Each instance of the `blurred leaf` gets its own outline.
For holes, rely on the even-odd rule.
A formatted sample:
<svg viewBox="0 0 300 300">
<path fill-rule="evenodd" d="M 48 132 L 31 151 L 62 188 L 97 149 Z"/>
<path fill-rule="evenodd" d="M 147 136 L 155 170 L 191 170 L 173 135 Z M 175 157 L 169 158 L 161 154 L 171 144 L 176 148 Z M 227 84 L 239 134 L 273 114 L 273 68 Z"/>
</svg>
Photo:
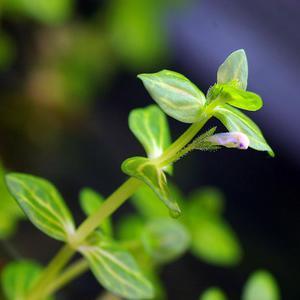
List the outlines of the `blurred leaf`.
<svg viewBox="0 0 300 300">
<path fill-rule="evenodd" d="M 122 170 L 126 175 L 132 176 L 139 179 L 145 183 L 150 187 L 169 209 L 171 216 L 175 217 L 179 216 L 181 212 L 179 207 L 177 203 L 170 195 L 169 189 L 168 189 L 166 176 L 163 171 L 153 164 L 151 162 L 149 159 L 142 157 L 133 157 L 126 160 L 122 163 Z"/>
<path fill-rule="evenodd" d="M 281 298 L 279 288 L 273 275 L 267 271 L 261 270 L 253 273 L 247 281 L 244 287 L 242 295 L 242 300 L 278 300 Z"/>
<path fill-rule="evenodd" d="M 7 238 L 14 233 L 16 228 L 17 222 L 25 217 L 25 216 L 13 197 L 12 197 L 8 191 L 4 179 L 5 171 L 0 161 L 0 239 L 3 239 Z"/>
<path fill-rule="evenodd" d="M 154 292 L 151 283 L 144 277 L 134 259 L 130 253 L 121 248 L 116 244 L 102 238 L 96 231 L 90 237 L 86 243 L 79 247 L 79 250 L 87 260 L 94 275 L 103 287 L 114 293 L 123 297 L 132 299 L 149 298 L 153 297 Z"/>
<path fill-rule="evenodd" d="M 67 20 L 70 16 L 72 12 L 74 4 L 74 0 L 51 0 L 47 1 L 41 0 L 9 0 L 5 2 L 5 9 L 11 12 L 21 13 L 30 17 L 37 21 L 45 23 L 51 25 L 55 25 L 63 22 Z"/>
<path fill-rule="evenodd" d="M 111 1 L 107 15 L 107 27 L 114 50 L 118 55 L 120 60 L 130 68 L 135 70 L 140 69 L 144 69 L 153 66 L 153 63 L 158 64 L 165 59 L 167 52 L 167 36 L 163 24 L 164 0 L 157 1 L 139 0 L 116 0 Z"/>
<path fill-rule="evenodd" d="M 105 200 L 101 195 L 92 189 L 90 188 L 83 188 L 80 192 L 79 198 L 81 207 L 86 216 L 89 216 L 99 210 L 101 206 Z M 110 236 L 112 235 L 112 227 L 111 218 L 106 218 L 100 226 L 101 230 L 102 228 L 104 232 L 105 233 Z"/>
<path fill-rule="evenodd" d="M 246 90 L 247 86 L 248 74 L 248 64 L 246 54 L 243 49 L 238 49 L 240 50 L 235 51 L 228 56 L 224 62 L 219 68 L 217 74 L 217 83 L 222 84 L 226 84 L 230 83 L 235 85 L 235 87 Z"/>
<path fill-rule="evenodd" d="M 30 175 L 18 173 L 11 173 L 6 176 L 6 181 L 9 191 L 15 198 L 31 222 L 39 229 L 46 234 L 55 239 L 63 241 L 68 241 L 69 237 L 74 233 L 75 229 L 73 218 L 62 197 L 53 185 L 49 181 Z"/>
<path fill-rule="evenodd" d="M 141 217 L 137 215 L 127 215 L 123 217 L 118 221 L 117 226 L 116 232 L 117 234 L 117 238 L 123 241 L 130 240 L 135 240 L 140 239 L 144 227 L 144 223 Z"/>
<path fill-rule="evenodd" d="M 163 219 L 154 219 L 148 223 L 146 225 L 143 231 L 142 240 L 146 251 L 156 262 L 161 263 L 167 263 L 172 261 L 176 259 L 182 255 L 189 247 L 190 237 L 188 232 L 184 225 L 180 224 L 178 221 L 168 218 Z"/>
<path fill-rule="evenodd" d="M 193 193 L 191 193 L 189 197 L 190 201 L 188 203 L 192 208 L 191 207 L 193 217 L 197 218 L 197 215 L 206 212 L 210 213 L 214 215 L 220 215 L 223 213 L 224 209 L 224 203 L 225 201 L 223 193 L 218 189 L 214 187 L 208 187 L 202 187 L 201 189 L 193 191 Z"/>
<path fill-rule="evenodd" d="M 151 74 L 141 74 L 137 76 L 142 80 L 145 87 L 151 96 L 153 98 L 166 114 L 182 122 L 191 123 L 198 121 L 200 115 L 205 104 L 206 99 L 203 93 L 188 79 L 182 75 L 176 72 L 167 70 L 165 70 Z"/>
<path fill-rule="evenodd" d="M 217 218 L 213 218 L 201 216 L 196 224 L 191 228 L 192 240 L 192 252 L 197 256 L 203 260 L 207 262 L 212 264 L 224 266 L 228 266 L 235 265 L 240 262 L 241 256 L 241 250 L 237 240 L 236 236 L 229 225 L 223 221 L 222 221 Z"/>
<path fill-rule="evenodd" d="M 141 108 L 132 110 L 129 116 L 129 125 L 130 129 L 136 137 L 144 147 L 146 151 L 147 155 L 150 159 L 154 158 L 158 158 L 171 143 L 169 128 L 165 114 L 155 105 L 151 105 L 145 108 Z"/>
<path fill-rule="evenodd" d="M 154 217 L 165 217 L 169 216 L 168 212 L 165 208 L 165 207 L 156 194 L 152 189 L 145 184 L 140 187 L 131 198 L 131 201 L 139 213 L 140 214 L 148 219 L 150 219 Z"/>
<path fill-rule="evenodd" d="M 249 138 L 250 142 L 250 147 L 257 150 L 262 151 L 267 151 L 272 156 L 274 156 L 274 153 L 270 146 L 267 143 L 261 131 L 258 127 L 252 120 L 239 110 L 234 108 L 229 105 L 225 104 L 224 106 L 216 107 L 215 110 L 214 116 L 220 120 L 229 131 L 235 131 L 244 133 Z"/>
<path fill-rule="evenodd" d="M 216 191 L 210 193 L 208 189 L 206 192 L 194 194 L 187 203 L 187 206 L 185 211 L 186 221 L 192 235 L 191 244 L 191 249 L 194 255 L 209 263 L 222 266 L 229 266 L 236 265 L 241 260 L 242 252 L 239 242 L 234 232 L 228 223 L 220 215 L 224 205 L 222 197 L 220 197 Z"/>
<path fill-rule="evenodd" d="M 224 292 L 219 288 L 215 287 L 212 287 L 203 292 L 204 293 L 200 296 L 199 300 L 227 300 L 227 298 Z"/>
<path fill-rule="evenodd" d="M 5 32 L 1 31 L 0 32 L 0 70 L 8 68 L 13 62 L 14 61 L 16 56 L 16 52 L 15 45 L 13 41 Z M 1 11 L 1 6 L 0 9 Z"/>
<path fill-rule="evenodd" d="M 26 294 L 31 288 L 34 284 L 38 278 L 42 270 L 40 266 L 34 262 L 30 261 L 20 261 L 16 262 L 13 262 L 7 265 L 2 272 L 1 277 L 2 288 L 7 299 L 8 300 L 26 300 Z M 51 298 L 47 298 L 48 300 Z"/>
</svg>

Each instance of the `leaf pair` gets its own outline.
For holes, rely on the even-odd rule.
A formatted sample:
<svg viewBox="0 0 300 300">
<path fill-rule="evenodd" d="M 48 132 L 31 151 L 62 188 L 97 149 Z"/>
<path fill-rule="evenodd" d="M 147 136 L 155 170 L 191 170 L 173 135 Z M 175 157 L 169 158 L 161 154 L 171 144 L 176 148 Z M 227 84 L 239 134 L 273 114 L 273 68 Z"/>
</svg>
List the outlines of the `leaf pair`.
<svg viewBox="0 0 300 300">
<path fill-rule="evenodd" d="M 189 247 L 192 253 L 198 258 L 210 264 L 222 266 L 233 266 L 240 262 L 242 255 L 242 250 L 238 239 L 234 231 L 222 215 L 224 210 L 224 197 L 220 191 L 210 186 L 194 192 L 186 200 L 183 196 L 174 186 L 170 186 L 170 191 L 172 196 L 184 209 L 184 216 L 180 219 L 182 227 L 187 228 L 190 239 Z M 132 203 L 145 220 L 159 220 L 168 216 L 162 208 L 161 204 L 158 200 L 156 195 L 147 186 L 142 186 L 132 198 Z M 133 230 L 134 226 L 130 226 L 127 231 Z"/>
<path fill-rule="evenodd" d="M 248 75 L 248 64 L 246 55 L 244 50 L 239 50 L 232 53 L 219 68 L 217 74 L 217 84 L 211 88 L 210 95 L 214 95 L 213 98 L 223 100 L 224 104 L 216 106 L 214 112 L 214 116 L 218 118 L 229 131 L 238 131 L 247 135 L 250 141 L 250 147 L 260 151 L 268 151 L 271 156 L 274 156 L 274 153 L 264 138 L 262 133 L 256 124 L 252 120 L 239 110 L 234 108 L 235 107 L 246 110 L 255 111 L 260 109 L 263 104 L 262 99 L 257 94 L 246 91 Z"/>
<path fill-rule="evenodd" d="M 129 116 L 129 126 L 131 130 L 144 147 L 147 154 L 148 158 L 142 157 L 133 157 L 124 161 L 122 165 L 122 171 L 128 175 L 139 179 L 145 183 L 150 187 L 169 209 L 172 216 L 177 217 L 180 213 L 180 209 L 177 203 L 171 197 L 168 188 L 165 172 L 172 173 L 172 166 L 169 166 L 163 169 L 154 162 L 153 159 L 158 158 L 170 144 L 170 134 L 165 114 L 156 106 L 152 105 L 143 109 L 136 109 L 131 112 Z"/>
<path fill-rule="evenodd" d="M 43 179 L 29 175 L 13 173 L 6 176 L 6 181 L 9 189 L 27 216 L 34 225 L 46 234 L 55 239 L 66 242 L 70 242 L 75 231 L 75 226 L 73 218 L 62 197 L 53 185 L 49 182 Z M 106 238 L 99 232 L 95 232 L 89 239 L 80 246 L 79 250 L 87 259 L 94 274 L 101 284 L 112 292 L 131 299 L 144 298 L 150 298 L 153 294 L 150 283 L 142 275 L 130 254 L 116 245 L 110 239 Z M 103 201 L 100 195 L 89 189 L 85 189 L 81 191 L 80 200 L 84 211 L 89 214 L 100 208 Z M 104 233 L 111 235 L 111 227 L 110 220 L 108 220 L 100 226 Z M 11 300 L 16 300 L 19 298 L 8 298 Z"/>
<path fill-rule="evenodd" d="M 174 118 L 179 121 L 187 123 L 194 123 L 199 121 L 202 115 L 211 114 L 218 118 L 227 128 L 231 132 L 235 127 L 241 132 L 249 135 L 250 147 L 257 150 L 264 151 L 268 151 L 270 155 L 274 155 L 273 151 L 267 143 L 262 134 L 254 122 L 246 116 L 240 111 L 236 114 L 236 110 L 232 106 L 243 109 L 253 111 L 260 109 L 263 103 L 259 95 L 246 91 L 248 75 L 248 65 L 245 53 L 243 49 L 232 52 L 218 70 L 217 75 L 217 83 L 210 88 L 207 94 L 207 99 L 201 91 L 188 79 L 182 75 L 173 71 L 165 70 L 151 74 L 142 74 L 138 76 L 142 81 L 145 87 L 151 96 L 166 114 Z"/>
</svg>

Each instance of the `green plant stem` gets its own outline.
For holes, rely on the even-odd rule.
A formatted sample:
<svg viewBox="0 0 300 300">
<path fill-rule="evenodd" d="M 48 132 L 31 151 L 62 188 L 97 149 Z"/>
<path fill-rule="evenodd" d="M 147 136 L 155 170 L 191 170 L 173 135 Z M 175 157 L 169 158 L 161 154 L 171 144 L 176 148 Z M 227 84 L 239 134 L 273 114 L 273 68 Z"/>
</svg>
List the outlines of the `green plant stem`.
<svg viewBox="0 0 300 300">
<path fill-rule="evenodd" d="M 74 239 L 72 239 L 72 248 L 66 245 L 62 249 L 54 258 L 42 274 L 39 280 L 30 293 L 30 295 L 26 300 L 38 300 L 42 299 L 44 285 L 45 283 L 49 284 L 57 274 L 69 261 L 74 254 L 76 246 L 78 245 L 96 229 L 99 225 L 125 202 L 129 197 L 133 195 L 140 186 L 143 183 L 137 179 L 131 177 L 126 181 L 112 194 L 106 200 L 98 211 L 97 211 L 85 220 L 78 229 L 75 234 Z M 177 153 L 179 151 L 189 143 L 201 129 L 212 115 L 207 110 L 200 116 L 200 121 L 193 124 L 162 154 L 160 158 L 159 158 L 154 161 L 162 167 L 166 166 L 174 157 Z M 63 284 L 65 284 L 69 281 L 64 280 Z M 68 270 L 72 273 L 72 269 Z"/>
<path fill-rule="evenodd" d="M 171 146 L 157 159 L 157 164 L 163 167 L 170 164 L 178 159 L 177 154 L 177 153 L 189 143 L 201 129 L 210 118 L 212 114 L 203 113 L 203 114 L 200 121 L 192 124 Z"/>
<path fill-rule="evenodd" d="M 45 298 L 46 297 L 51 294 L 58 290 L 62 287 L 67 283 L 73 280 L 88 270 L 89 268 L 88 262 L 83 258 L 74 263 L 63 272 L 62 272 L 60 276 L 53 281 L 46 289 L 44 293 Z"/>
<path fill-rule="evenodd" d="M 103 220 L 109 216 L 118 208 L 130 197 L 135 193 L 137 189 L 141 186 L 142 182 L 139 180 L 132 177 L 126 181 L 101 205 L 100 209 L 84 221 L 78 229 L 76 233 L 76 242 L 79 244 L 91 233 L 103 222 Z"/>
<path fill-rule="evenodd" d="M 50 283 L 52 279 L 65 265 L 66 265 L 75 253 L 75 250 L 70 247 L 70 246 L 66 244 L 56 255 L 45 269 L 37 282 L 34 286 L 30 293 L 29 298 L 28 296 L 27 300 L 40 300 L 41 296 L 44 292 L 44 286 Z"/>
</svg>

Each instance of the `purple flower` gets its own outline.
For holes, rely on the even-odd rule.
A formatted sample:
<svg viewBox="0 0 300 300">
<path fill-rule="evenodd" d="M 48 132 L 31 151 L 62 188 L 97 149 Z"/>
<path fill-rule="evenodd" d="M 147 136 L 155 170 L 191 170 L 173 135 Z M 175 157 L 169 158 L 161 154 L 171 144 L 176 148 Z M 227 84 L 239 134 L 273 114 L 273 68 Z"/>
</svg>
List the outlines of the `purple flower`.
<svg viewBox="0 0 300 300">
<path fill-rule="evenodd" d="M 248 136 L 240 132 L 226 132 L 224 133 L 219 133 L 211 136 L 207 138 L 207 142 L 208 141 L 215 145 L 220 145 L 229 148 L 236 148 L 240 149 L 245 150 L 248 148 L 250 142 Z"/>
</svg>

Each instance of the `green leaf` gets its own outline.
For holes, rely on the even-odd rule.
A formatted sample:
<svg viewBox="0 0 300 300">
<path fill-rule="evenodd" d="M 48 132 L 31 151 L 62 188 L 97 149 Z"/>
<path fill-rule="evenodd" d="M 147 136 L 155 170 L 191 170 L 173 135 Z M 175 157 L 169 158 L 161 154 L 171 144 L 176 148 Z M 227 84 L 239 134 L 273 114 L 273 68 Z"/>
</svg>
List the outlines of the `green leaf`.
<svg viewBox="0 0 300 300">
<path fill-rule="evenodd" d="M 133 157 L 126 160 L 122 163 L 122 171 L 126 174 L 134 177 L 141 180 L 149 186 L 170 210 L 170 214 L 174 217 L 178 217 L 181 212 L 179 207 L 177 203 L 170 195 L 169 189 L 168 189 L 166 176 L 163 171 L 155 165 L 151 163 L 149 159 L 142 157 Z"/>
<path fill-rule="evenodd" d="M 223 88 L 222 93 L 227 100 L 227 103 L 238 108 L 245 109 L 243 110 L 255 111 L 259 110 L 263 106 L 263 102 L 260 96 L 252 92 L 242 90 L 228 85 L 224 85 Z"/>
<path fill-rule="evenodd" d="M 25 300 L 27 294 L 38 278 L 42 270 L 40 266 L 34 262 L 30 261 L 19 261 L 17 262 L 13 262 L 7 265 L 2 272 L 1 277 L 2 288 L 7 299 L 8 300 Z"/>
<path fill-rule="evenodd" d="M 222 218 L 221 213 L 223 209 L 223 199 L 217 194 L 212 192 L 209 196 L 209 191 L 203 192 L 205 193 L 198 192 L 192 195 L 190 201 L 187 201 L 187 206 L 185 210 L 186 221 L 192 237 L 191 242 L 191 249 L 193 254 L 208 263 L 223 266 L 233 266 L 240 262 L 242 255 L 242 250 L 236 235 L 229 224 Z"/>
<path fill-rule="evenodd" d="M 249 139 L 251 148 L 261 151 L 267 151 L 272 156 L 274 156 L 274 153 L 270 146 L 267 143 L 261 131 L 258 127 L 252 120 L 239 110 L 234 108 L 229 105 L 225 104 L 224 106 L 220 106 L 215 108 L 214 116 L 220 120 L 229 131 L 236 131 L 241 132 L 247 135 Z"/>
<path fill-rule="evenodd" d="M 165 70 L 151 74 L 141 74 L 137 76 L 142 80 L 145 87 L 152 97 L 166 114 L 182 122 L 191 123 L 198 121 L 206 101 L 204 94 L 189 80 L 179 73 L 167 70 Z"/>
<path fill-rule="evenodd" d="M 116 232 L 118 240 L 126 241 L 131 240 L 139 240 L 141 236 L 142 232 L 144 228 L 144 222 L 142 218 L 138 215 L 136 215 L 130 214 L 132 215 L 127 215 L 123 217 L 118 221 L 117 226 Z"/>
<path fill-rule="evenodd" d="M 105 200 L 101 195 L 92 189 L 90 188 L 84 188 L 80 191 L 79 198 L 80 205 L 83 211 L 86 215 L 87 216 L 89 216 L 94 213 L 101 208 L 101 206 Z M 100 226 L 104 233 L 110 236 L 112 235 L 112 225 L 111 220 L 110 218 L 106 218 Z"/>
<path fill-rule="evenodd" d="M 162 219 L 154 219 L 147 224 L 146 225 L 143 231 L 142 238 L 143 244 L 147 253 L 158 263 L 167 263 L 172 261 L 179 257 L 188 249 L 190 241 L 189 233 L 185 227 L 177 221 L 169 218 Z"/>
<path fill-rule="evenodd" d="M 157 158 L 167 149 L 171 142 L 169 129 L 166 117 L 164 113 L 155 105 L 152 105 L 145 108 L 134 109 L 129 116 L 129 125 L 130 129 L 146 150 L 147 155 L 150 159 Z"/>
<path fill-rule="evenodd" d="M 203 292 L 204 293 L 200 296 L 199 300 L 227 300 L 227 298 L 224 292 L 219 288 L 215 287 L 212 287 Z"/>
<path fill-rule="evenodd" d="M 280 291 L 275 279 L 272 274 L 265 270 L 261 270 L 253 273 L 247 281 L 244 287 L 242 295 L 242 300 L 280 300 Z"/>
<path fill-rule="evenodd" d="M 246 91 L 242 89 L 233 86 L 229 84 L 216 84 L 210 88 L 208 95 L 209 99 L 218 97 L 218 99 L 223 99 L 227 103 L 235 107 L 251 111 L 257 111 L 263 106 L 263 102 L 260 96 L 252 92 Z"/>
<path fill-rule="evenodd" d="M 247 58 L 244 49 L 240 49 L 230 54 L 224 62 L 219 68 L 217 74 L 217 83 L 221 84 L 225 84 L 229 83 L 234 84 L 238 88 L 246 90 L 247 86 L 248 74 L 248 67 Z"/>
<path fill-rule="evenodd" d="M 13 197 L 12 197 L 7 189 L 4 178 L 5 174 L 5 170 L 0 161 L 0 218 L 0 239 L 4 239 L 10 237 L 15 231 L 19 220 L 24 219 L 25 216 Z"/>
<path fill-rule="evenodd" d="M 152 298 L 154 295 L 154 291 L 151 284 L 143 275 L 131 254 L 112 242 L 104 239 L 96 232 L 91 235 L 87 242 L 78 248 L 78 249 L 87 260 L 94 275 L 100 283 L 104 287 L 111 292 L 121 296 L 122 297 L 131 299 Z"/>
<path fill-rule="evenodd" d="M 225 201 L 223 193 L 218 189 L 214 187 L 208 186 L 206 187 L 202 187 L 201 189 L 193 191 L 190 195 L 189 198 L 190 207 L 191 205 L 193 210 L 192 212 L 195 217 L 196 218 L 199 212 L 201 215 L 203 211 L 214 215 L 221 215 L 224 211 Z"/>
<path fill-rule="evenodd" d="M 49 182 L 47 180 L 30 175 L 18 173 L 11 173 L 6 176 L 6 181 L 9 191 L 17 201 L 23 210 L 25 214 L 35 226 L 46 234 L 57 240 L 66 241 L 72 236 L 75 231 L 75 225 L 71 214 L 62 197 L 53 185 Z"/>
<path fill-rule="evenodd" d="M 165 206 L 158 196 L 157 195 L 148 185 L 144 184 L 135 192 L 131 199 L 131 201 L 134 206 L 139 213 L 140 214 L 144 217 L 148 219 L 150 219 L 154 217 L 165 217 L 169 216 L 168 212 L 165 208 Z"/>
</svg>

